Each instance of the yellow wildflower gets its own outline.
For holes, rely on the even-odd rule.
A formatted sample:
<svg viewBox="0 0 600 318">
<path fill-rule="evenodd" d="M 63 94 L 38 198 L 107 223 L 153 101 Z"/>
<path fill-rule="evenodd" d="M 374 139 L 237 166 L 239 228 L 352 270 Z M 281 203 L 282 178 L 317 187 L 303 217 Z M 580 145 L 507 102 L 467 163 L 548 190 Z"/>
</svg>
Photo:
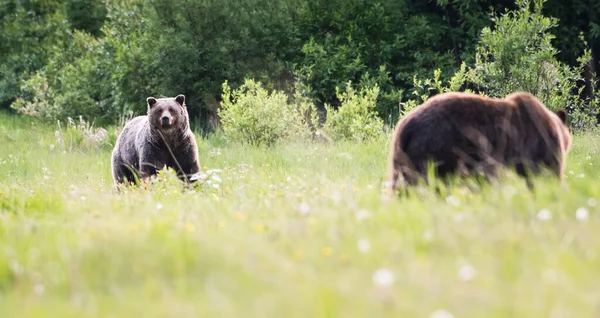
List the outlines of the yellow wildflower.
<svg viewBox="0 0 600 318">
<path fill-rule="evenodd" d="M 194 232 L 195 231 L 195 227 L 191 222 L 190 224 L 189 222 L 185 224 L 185 229 L 190 232 Z"/>
<path fill-rule="evenodd" d="M 329 257 L 333 252 L 332 248 L 327 246 L 321 249 L 321 254 L 326 257 Z"/>
</svg>

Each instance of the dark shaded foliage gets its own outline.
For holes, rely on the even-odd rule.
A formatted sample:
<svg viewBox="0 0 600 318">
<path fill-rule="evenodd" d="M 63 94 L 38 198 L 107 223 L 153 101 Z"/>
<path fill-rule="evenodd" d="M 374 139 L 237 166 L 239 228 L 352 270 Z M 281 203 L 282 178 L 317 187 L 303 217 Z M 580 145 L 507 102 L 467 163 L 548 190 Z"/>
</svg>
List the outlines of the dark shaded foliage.
<svg viewBox="0 0 600 318">
<path fill-rule="evenodd" d="M 292 90 L 294 78 L 298 77 L 309 87 L 317 105 L 322 109 L 325 103 L 338 107 L 336 87 L 343 90 L 348 80 L 358 87 L 380 86 L 377 111 L 386 122 L 394 121 L 398 114 L 398 102 L 411 97 L 414 76 L 421 78 L 431 77 L 435 69 L 441 69 L 442 77 L 454 74 L 462 61 L 473 66 L 481 29 L 492 25 L 490 13 L 516 8 L 515 1 L 465 0 L 457 1 L 439 0 L 160 0 L 0 0 L 0 108 L 7 108 L 16 102 L 35 106 L 36 98 L 43 98 L 56 108 L 46 112 L 48 118 L 81 115 L 107 123 L 116 122 L 126 111 L 145 112 L 145 97 L 187 95 L 190 118 L 196 122 L 206 122 L 215 116 L 225 79 L 233 87 L 240 86 L 246 77 L 261 81 L 267 89 Z M 559 26 L 550 31 L 558 36 L 552 41 L 559 51 L 558 59 L 575 66 L 585 46 L 577 39 L 581 32 L 592 49 L 592 58 L 600 52 L 599 0 L 570 1 L 547 0 L 543 13 L 559 18 Z M 592 62 L 588 70 L 588 80 L 599 67 Z M 49 88 L 40 93 L 36 87 L 45 87 L 45 82 Z M 586 93 L 593 92 L 591 84 Z"/>
</svg>

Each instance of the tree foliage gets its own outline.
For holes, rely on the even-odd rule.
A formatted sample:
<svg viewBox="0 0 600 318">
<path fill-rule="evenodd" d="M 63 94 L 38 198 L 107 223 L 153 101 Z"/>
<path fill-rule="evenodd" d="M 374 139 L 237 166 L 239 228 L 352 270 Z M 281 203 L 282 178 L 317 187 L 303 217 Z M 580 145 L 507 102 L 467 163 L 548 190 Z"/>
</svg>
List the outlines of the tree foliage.
<svg viewBox="0 0 600 318">
<path fill-rule="evenodd" d="M 441 69 L 434 70 L 434 78 L 422 80 L 415 77 L 413 93 L 414 97 L 403 104 L 403 112 L 408 111 L 426 100 L 429 96 L 446 91 L 471 90 L 497 98 L 502 98 L 516 91 L 525 91 L 534 94 L 551 110 L 568 109 L 571 113 L 572 127 L 578 129 L 587 127 L 592 123 L 599 102 L 597 98 L 585 98 L 582 93 L 584 87 L 578 85 L 586 68 L 593 62 L 588 49 L 577 60 L 578 65 L 572 66 L 557 60 L 558 51 L 552 45 L 553 35 L 549 31 L 557 25 L 557 20 L 543 15 L 542 8 L 545 0 L 517 0 L 518 10 L 508 11 L 500 15 L 493 15 L 495 23 L 494 28 L 486 27 L 481 31 L 480 43 L 476 48 L 476 59 L 474 64 L 468 68 L 464 63 L 447 84 L 440 79 Z M 579 42 L 585 43 L 581 38 Z"/>
<path fill-rule="evenodd" d="M 565 66 L 578 67 L 581 55 L 588 54 L 592 62 L 584 63 L 588 99 L 594 94 L 592 82 L 598 53 L 599 35 L 597 1 L 584 0 L 568 2 L 549 0 L 536 13 L 542 18 L 524 17 L 518 8 L 522 1 L 463 0 L 459 1 L 397 0 L 72 0 L 0 0 L 0 108 L 13 108 L 48 119 L 83 116 L 101 123 L 113 123 L 128 112 L 143 113 L 147 96 L 173 96 L 180 93 L 187 95 L 190 115 L 194 122 L 205 122 L 219 117 L 217 110 L 222 100 L 222 83 L 226 81 L 233 87 L 242 86 L 249 77 L 261 83 L 266 90 L 278 90 L 291 96 L 297 79 L 311 90 L 305 95 L 323 112 L 326 104 L 335 110 L 343 103 L 338 91 L 345 91 L 348 82 L 353 82 L 357 91 L 377 86 L 379 90 L 374 110 L 388 123 L 393 123 L 401 110 L 397 103 L 412 100 L 416 78 L 430 78 L 439 68 L 438 81 L 449 81 L 464 63 L 469 67 L 484 67 L 476 73 L 482 76 L 466 84 L 492 91 L 508 91 L 520 88 L 544 94 L 538 74 L 546 72 L 549 77 L 564 73 Z M 495 30 L 509 31 L 522 26 L 523 33 L 509 36 Z M 489 13 L 509 11 L 504 19 Z M 580 88 L 582 81 L 578 81 L 574 91 Z M 543 38 L 532 32 L 543 32 Z"/>
</svg>

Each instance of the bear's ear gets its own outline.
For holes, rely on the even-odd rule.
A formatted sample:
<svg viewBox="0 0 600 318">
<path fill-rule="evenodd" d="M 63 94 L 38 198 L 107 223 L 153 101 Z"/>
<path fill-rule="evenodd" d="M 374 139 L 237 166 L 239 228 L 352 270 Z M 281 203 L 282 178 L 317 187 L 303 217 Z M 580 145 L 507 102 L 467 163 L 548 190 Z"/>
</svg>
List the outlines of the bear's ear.
<svg viewBox="0 0 600 318">
<path fill-rule="evenodd" d="M 148 97 L 147 100 L 148 107 L 151 108 L 156 104 L 157 100 L 153 97 Z"/>
<path fill-rule="evenodd" d="M 559 117 L 563 124 L 567 124 L 567 115 L 566 111 L 561 109 L 556 111 L 556 115 Z"/>
<path fill-rule="evenodd" d="M 175 97 L 175 101 L 181 105 L 182 106 L 184 105 L 185 101 L 185 96 L 182 94 L 180 94 Z"/>
</svg>

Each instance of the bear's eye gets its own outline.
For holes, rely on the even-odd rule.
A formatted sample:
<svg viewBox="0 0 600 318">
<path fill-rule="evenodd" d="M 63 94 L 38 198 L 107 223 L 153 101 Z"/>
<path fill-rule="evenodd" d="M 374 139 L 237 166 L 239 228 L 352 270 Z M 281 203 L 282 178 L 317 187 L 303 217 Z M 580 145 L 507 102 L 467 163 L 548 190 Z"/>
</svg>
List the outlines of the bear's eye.
<svg viewBox="0 0 600 318">
<path fill-rule="evenodd" d="M 168 110 L 170 113 L 173 113 L 174 110 L 173 107 L 169 107 Z"/>
</svg>

